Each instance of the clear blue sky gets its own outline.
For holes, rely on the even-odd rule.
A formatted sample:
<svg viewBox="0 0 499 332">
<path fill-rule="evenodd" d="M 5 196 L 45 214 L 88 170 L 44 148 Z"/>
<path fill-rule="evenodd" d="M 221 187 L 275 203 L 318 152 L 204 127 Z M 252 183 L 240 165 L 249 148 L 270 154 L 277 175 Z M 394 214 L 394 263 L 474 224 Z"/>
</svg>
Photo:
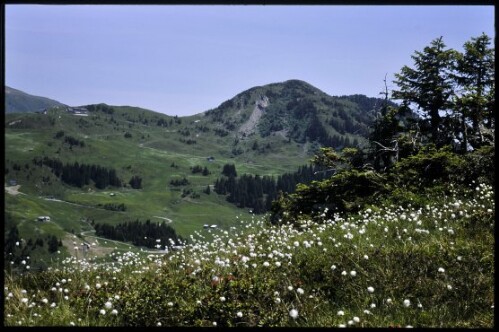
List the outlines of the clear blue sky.
<svg viewBox="0 0 499 332">
<path fill-rule="evenodd" d="M 104 102 L 108 104 L 137 106 L 172 115 L 192 115 L 216 107 L 222 102 L 251 87 L 293 79 L 304 80 L 331 95 L 363 94 L 375 98 L 383 88 L 383 78 L 388 74 L 389 88 L 393 88 L 393 74 L 399 72 L 403 65 L 412 66 L 411 55 L 429 45 L 432 40 L 441 36 L 448 47 L 462 51 L 463 43 L 483 32 L 494 38 L 494 6 L 282 6 L 270 5 L 164 6 L 6 5 L 5 12 L 5 77 L 6 85 L 36 95 L 48 97 L 72 106 Z"/>
</svg>

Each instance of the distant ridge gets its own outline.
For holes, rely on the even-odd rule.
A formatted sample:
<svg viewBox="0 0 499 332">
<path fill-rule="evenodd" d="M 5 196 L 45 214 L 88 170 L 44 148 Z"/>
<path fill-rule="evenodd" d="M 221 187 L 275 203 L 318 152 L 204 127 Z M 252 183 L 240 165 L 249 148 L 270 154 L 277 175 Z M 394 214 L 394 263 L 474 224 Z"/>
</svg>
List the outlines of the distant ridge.
<svg viewBox="0 0 499 332">
<path fill-rule="evenodd" d="M 269 84 L 248 89 L 225 101 L 216 108 L 207 111 L 203 113 L 207 120 L 218 127 L 219 132 L 228 133 L 234 133 L 242 139 L 259 136 L 261 138 L 277 135 L 296 143 L 317 142 L 323 145 L 338 148 L 345 146 L 357 146 L 360 141 L 368 136 L 377 112 L 385 102 L 383 99 L 373 98 L 358 94 L 349 96 L 332 96 L 304 81 L 296 79 L 292 79 L 282 82 Z M 396 106 L 393 102 L 389 102 L 389 106 Z"/>
<path fill-rule="evenodd" d="M 40 111 L 47 108 L 59 106 L 67 106 L 58 101 L 44 97 L 31 95 L 22 91 L 6 86 L 5 87 L 5 113 L 20 113 L 35 112 Z"/>
</svg>

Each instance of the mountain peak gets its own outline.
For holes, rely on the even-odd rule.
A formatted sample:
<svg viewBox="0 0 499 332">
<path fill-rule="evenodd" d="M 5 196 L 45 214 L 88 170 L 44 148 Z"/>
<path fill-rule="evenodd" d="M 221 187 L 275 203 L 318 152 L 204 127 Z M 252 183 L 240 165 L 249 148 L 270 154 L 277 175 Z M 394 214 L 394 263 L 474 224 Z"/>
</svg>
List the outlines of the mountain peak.
<svg viewBox="0 0 499 332">
<path fill-rule="evenodd" d="M 374 118 L 374 111 L 377 105 L 381 105 L 381 100 L 360 95 L 336 97 L 329 95 L 305 81 L 296 79 L 291 79 L 283 82 L 274 83 L 253 87 L 238 94 L 234 97 L 224 102 L 217 107 L 204 113 L 209 120 L 221 130 L 228 132 L 233 132 L 236 137 L 247 138 L 256 135 L 255 137 L 280 136 L 289 141 L 293 140 L 298 143 L 317 142 L 323 145 L 339 148 L 348 145 L 354 145 L 368 135 L 370 126 Z"/>
</svg>

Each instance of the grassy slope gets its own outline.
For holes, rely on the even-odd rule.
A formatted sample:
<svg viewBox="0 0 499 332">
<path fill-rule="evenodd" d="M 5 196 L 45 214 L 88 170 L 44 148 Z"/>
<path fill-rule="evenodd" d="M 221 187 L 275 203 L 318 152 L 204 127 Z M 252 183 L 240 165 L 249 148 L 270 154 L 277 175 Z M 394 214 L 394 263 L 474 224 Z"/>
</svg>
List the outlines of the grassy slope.
<svg viewBox="0 0 499 332">
<path fill-rule="evenodd" d="M 303 222 L 300 228 L 267 226 L 257 219 L 233 222 L 241 226 L 239 230 L 213 232 L 214 240 L 209 242 L 202 239 L 208 233 L 202 232 L 194 243 L 182 250 L 162 256 L 122 252 L 116 255 L 113 265 L 85 264 L 83 270 L 79 260 L 68 260 L 57 270 L 6 279 L 5 325 L 160 326 L 216 326 L 359 327 L 397 327 L 492 328 L 494 323 L 494 265 L 495 193 L 490 186 L 476 185 L 466 190 L 454 190 L 450 196 L 436 196 L 429 205 L 419 208 L 399 206 L 372 207 L 355 215 L 326 220 L 321 224 Z M 295 318 L 290 316 L 294 308 L 297 314 Z"/>
<path fill-rule="evenodd" d="M 215 194 L 207 195 L 201 192 L 208 186 L 214 183 L 225 163 L 235 163 L 239 174 L 247 173 L 276 175 L 293 171 L 307 160 L 310 153 L 300 145 L 287 143 L 283 137 L 269 137 L 271 149 L 265 153 L 250 150 L 250 142 L 239 143 L 248 152 L 234 157 L 231 153 L 234 137 L 218 137 L 211 130 L 218 125 L 206 122 L 202 115 L 182 118 L 182 123 L 163 128 L 156 125 L 157 119 L 171 119 L 171 117 L 132 107 L 116 107 L 113 115 L 97 112 L 88 117 L 77 117 L 61 111 L 51 110 L 48 115 L 34 114 L 7 114 L 5 122 L 6 162 L 9 171 L 4 180 L 15 179 L 21 186 L 19 191 L 28 195 L 12 196 L 6 193 L 5 202 L 6 210 L 19 225 L 21 236 L 26 238 L 52 233 L 59 237 L 88 230 L 89 225 L 79 220 L 92 219 L 98 222 L 114 224 L 137 219 L 162 222 L 161 217 L 173 220 L 172 225 L 180 235 L 185 237 L 202 228 L 203 224 L 219 224 L 223 229 L 234 225 L 234 216 L 248 217 L 249 213 L 226 202 L 224 198 Z M 101 191 L 91 187 L 81 189 L 67 186 L 54 177 L 48 168 L 35 167 L 30 160 L 41 155 L 59 159 L 65 163 L 96 164 L 115 169 L 125 183 L 134 175 L 142 176 L 142 189 L 120 188 L 107 188 Z M 200 198 L 181 197 L 181 187 L 172 187 L 169 181 L 186 176 L 190 182 L 187 187 L 200 194 Z M 85 142 L 85 147 L 75 147 L 69 149 L 63 138 L 55 139 L 54 134 L 62 130 L 68 135 Z M 117 212 L 96 208 L 98 204 L 125 203 L 127 212 Z M 190 168 L 196 165 L 206 166 L 212 173 L 208 176 L 191 173 Z M 51 223 L 40 225 L 34 221 L 38 215 L 48 215 L 52 217 Z M 211 127 L 208 132 L 200 132 L 194 127 L 201 124 Z M 58 199 L 74 203 L 80 206 L 43 199 L 52 196 Z M 198 142 L 189 146 L 179 140 L 189 138 L 194 139 Z M 22 166 L 20 172 L 12 169 L 14 162 Z M 179 131 L 190 130 L 190 136 L 182 136 Z M 43 176 L 51 178 L 49 184 L 42 181 Z M 125 131 L 131 133 L 131 138 L 124 138 Z M 206 159 L 211 155 L 216 159 L 211 162 Z M 177 164 L 176 168 L 171 167 L 172 163 Z M 116 196 L 109 196 L 112 191 Z"/>
</svg>

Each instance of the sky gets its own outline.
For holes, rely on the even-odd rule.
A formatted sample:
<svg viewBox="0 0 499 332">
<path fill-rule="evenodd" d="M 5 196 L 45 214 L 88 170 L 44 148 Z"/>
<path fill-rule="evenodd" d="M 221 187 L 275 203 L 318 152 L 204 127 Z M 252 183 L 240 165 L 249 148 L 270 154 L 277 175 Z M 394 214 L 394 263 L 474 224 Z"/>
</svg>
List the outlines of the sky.
<svg viewBox="0 0 499 332">
<path fill-rule="evenodd" d="M 413 66 L 411 55 L 429 45 L 431 41 L 441 36 L 447 47 L 462 51 L 465 42 L 484 33 L 495 38 L 494 6 L 428 6 L 250 5 L 20 5 L 5 5 L 5 85 L 31 94 L 50 98 L 72 106 L 100 103 L 136 106 L 171 115 L 188 116 L 209 110 L 249 88 L 294 79 L 304 80 L 331 96 L 361 94 L 376 98 L 383 89 L 385 74 L 389 90 L 396 88 L 392 80 L 404 65 Z"/>
</svg>

